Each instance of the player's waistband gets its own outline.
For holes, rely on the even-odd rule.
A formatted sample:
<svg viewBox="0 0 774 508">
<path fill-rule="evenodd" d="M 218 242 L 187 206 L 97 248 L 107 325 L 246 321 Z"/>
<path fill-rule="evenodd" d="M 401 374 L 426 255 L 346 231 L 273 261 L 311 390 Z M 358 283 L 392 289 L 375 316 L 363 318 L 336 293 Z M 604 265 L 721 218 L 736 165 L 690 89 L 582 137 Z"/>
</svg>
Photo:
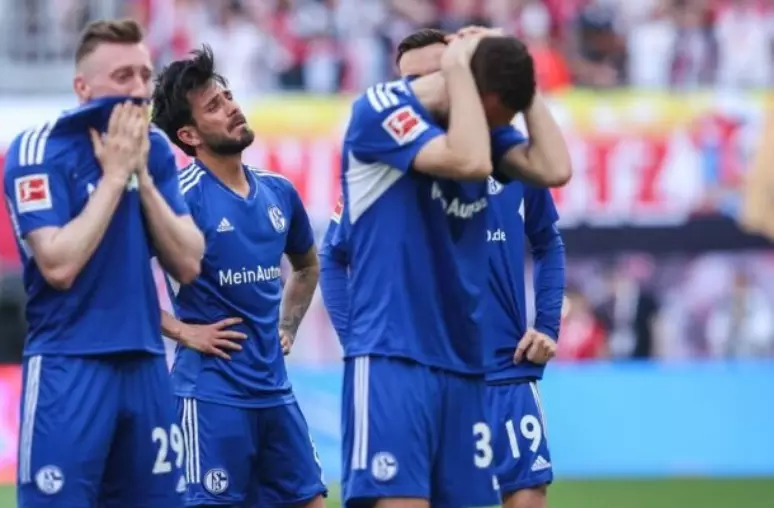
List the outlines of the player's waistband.
<svg viewBox="0 0 774 508">
<path fill-rule="evenodd" d="M 35 356 L 50 356 L 89 357 L 141 357 L 145 356 L 152 357 L 165 356 L 166 352 L 163 348 L 125 349 L 96 350 L 82 350 L 78 349 L 70 350 L 52 350 L 48 348 L 25 348 L 22 355 L 24 359 Z"/>
<path fill-rule="evenodd" d="M 451 367 L 443 363 L 424 360 L 420 360 L 408 354 L 394 353 L 362 353 L 358 354 L 354 353 L 345 354 L 342 358 L 346 361 L 361 357 L 378 358 L 389 359 L 422 366 L 430 369 L 452 374 L 457 376 L 475 379 L 483 379 L 485 375 L 485 371 L 483 367 L 478 369 L 462 370 L 456 367 Z"/>
<path fill-rule="evenodd" d="M 541 378 L 532 376 L 534 377 L 525 377 L 505 379 L 486 379 L 486 384 L 489 386 L 518 385 L 521 384 L 526 384 L 541 380 Z"/>
</svg>

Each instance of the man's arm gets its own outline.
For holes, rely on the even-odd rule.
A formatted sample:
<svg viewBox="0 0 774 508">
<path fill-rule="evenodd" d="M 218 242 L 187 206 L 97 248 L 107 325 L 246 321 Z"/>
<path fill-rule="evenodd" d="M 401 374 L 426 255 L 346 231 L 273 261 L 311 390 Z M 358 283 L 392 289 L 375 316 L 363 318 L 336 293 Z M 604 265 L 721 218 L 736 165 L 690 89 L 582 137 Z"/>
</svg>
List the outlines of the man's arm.
<svg viewBox="0 0 774 508">
<path fill-rule="evenodd" d="M 551 226 L 532 233 L 529 237 L 534 265 L 533 283 L 534 281 L 536 315 L 534 328 L 539 332 L 544 334 L 555 340 L 558 340 L 561 315 L 561 310 L 565 286 L 565 254 L 564 245 L 559 232 L 555 225 Z"/>
<path fill-rule="evenodd" d="M 341 227 L 335 218 L 331 222 L 323 240 L 319 255 L 320 263 L 320 286 L 324 304 L 341 343 L 346 339 L 349 328 L 349 305 L 348 280 L 348 260 L 342 245 L 338 241 Z"/>
<path fill-rule="evenodd" d="M 470 66 L 470 56 L 475 48 L 469 40 L 455 40 L 448 48 L 444 56 L 443 73 L 421 78 L 412 83 L 413 93 L 405 89 L 405 82 L 381 83 L 369 88 L 363 96 L 354 103 L 345 143 L 352 155 L 360 163 L 349 170 L 357 171 L 360 177 L 367 168 L 378 169 L 385 164 L 406 174 L 411 170 L 453 180 L 484 180 L 493 172 L 486 117 Z M 447 133 L 423 111 L 419 111 L 410 96 L 437 102 L 443 99 L 442 87 L 446 87 L 450 103 L 450 125 Z M 461 49 L 460 45 L 471 45 Z"/>
<path fill-rule="evenodd" d="M 148 164 L 138 172 L 139 192 L 146 220 L 160 264 L 173 278 L 182 283 L 189 283 L 198 276 L 205 246 L 203 236 L 190 216 L 179 188 L 175 158 L 165 137 L 157 129 L 152 129 L 148 138 L 149 149 Z"/>
<path fill-rule="evenodd" d="M 164 335 L 188 348 L 193 349 L 205 354 L 216 356 L 230 361 L 229 351 L 240 351 L 243 347 L 235 341 L 247 339 L 246 334 L 228 328 L 243 322 L 240 318 L 228 318 L 210 325 L 189 325 L 179 320 L 167 311 L 162 310 L 162 331 Z"/>
<path fill-rule="evenodd" d="M 531 106 L 524 114 L 526 124 L 529 135 L 529 139 L 527 143 L 516 145 L 509 149 L 500 160 L 496 169 L 497 173 L 513 180 L 521 180 L 534 185 L 546 187 L 559 187 L 567 183 L 572 175 L 572 169 L 569 151 L 558 123 L 554 119 L 544 100 L 540 95 L 536 95 Z"/>
<path fill-rule="evenodd" d="M 421 148 L 414 158 L 413 167 L 416 171 L 444 178 L 463 180 L 484 180 L 492 173 L 492 164 L 487 121 L 485 113 L 470 65 L 470 60 L 477 44 L 469 39 L 455 39 L 449 45 L 442 61 L 442 67 L 450 104 L 450 120 L 448 133 L 434 139 Z"/>
<path fill-rule="evenodd" d="M 167 203 L 146 171 L 144 176 L 139 177 L 139 191 L 144 213 L 160 264 L 176 280 L 184 284 L 192 282 L 199 274 L 201 261 L 204 251 L 204 241 L 203 236 L 189 215 L 178 216 Z"/>
<path fill-rule="evenodd" d="M 518 363 L 524 358 L 543 365 L 555 356 L 558 341 L 565 282 L 565 271 L 564 248 L 557 226 L 558 215 L 550 193 L 547 189 L 537 189 L 524 184 L 524 225 L 526 234 L 531 244 L 534 264 L 534 280 L 536 316 L 534 327 L 529 329 L 520 341 L 514 354 L 514 361 Z"/>
<path fill-rule="evenodd" d="M 117 208 L 126 187 L 126 179 L 103 177 L 97 185 L 86 206 L 78 216 L 61 227 L 45 227 L 32 231 L 25 238 L 32 252 L 38 267 L 48 284 L 58 290 L 63 291 L 70 289 L 76 278 L 94 253 L 101 242 Z"/>
<path fill-rule="evenodd" d="M 295 339 L 299 326 L 307 311 L 313 297 L 320 275 L 320 266 L 316 249 L 313 245 L 305 254 L 286 254 L 292 266 L 292 272 L 286 281 L 282 301 L 282 307 L 280 313 L 280 322 L 279 327 L 284 339 L 289 334 L 287 338 L 290 342 L 289 347 Z"/>
<path fill-rule="evenodd" d="M 45 157 L 48 146 L 47 135 L 28 137 L 10 150 L 5 175 L 7 200 L 12 221 L 18 236 L 26 241 L 41 273 L 49 285 L 59 290 L 69 289 L 102 240 L 125 190 L 127 180 L 134 169 L 131 162 L 137 150 L 137 127 L 141 125 L 141 110 L 132 104 L 118 104 L 112 110 L 106 134 L 103 139 L 96 131 L 90 131 L 95 155 L 100 164 L 103 175 L 81 213 L 74 218 L 70 217 L 69 182 L 63 168 L 53 166 Z M 35 148 L 40 155 L 29 157 L 31 139 L 39 139 Z"/>
</svg>

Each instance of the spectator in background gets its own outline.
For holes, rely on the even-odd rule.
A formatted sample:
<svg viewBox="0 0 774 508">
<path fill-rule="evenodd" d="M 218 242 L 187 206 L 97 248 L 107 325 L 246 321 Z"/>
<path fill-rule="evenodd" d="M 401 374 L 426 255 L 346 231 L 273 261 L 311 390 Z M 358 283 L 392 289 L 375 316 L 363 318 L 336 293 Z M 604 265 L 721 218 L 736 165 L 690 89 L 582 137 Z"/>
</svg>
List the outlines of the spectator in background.
<svg viewBox="0 0 774 508">
<path fill-rule="evenodd" d="M 225 56 L 217 62 L 219 67 L 229 79 L 230 89 L 239 96 L 243 96 L 251 90 L 272 89 L 274 84 L 265 80 L 274 73 L 263 72 L 260 63 L 271 59 L 276 48 L 271 40 L 263 36 L 259 29 L 257 21 L 239 0 L 227 0 L 209 6 L 212 10 L 212 22 L 193 33 L 195 46 L 206 43 L 212 47 L 215 54 Z"/>
<path fill-rule="evenodd" d="M 716 358 L 751 358 L 771 356 L 774 352 L 774 315 L 770 303 L 763 292 L 753 284 L 748 274 L 741 270 L 735 273 L 732 293 L 728 297 L 721 300 L 712 310 L 706 326 L 709 354 Z"/>
<path fill-rule="evenodd" d="M 627 263 L 623 263 L 609 274 L 607 283 L 609 294 L 607 301 L 600 307 L 599 312 L 609 337 L 609 345 L 612 356 L 624 359 L 648 359 L 654 355 L 654 338 L 658 309 L 658 305 L 654 295 L 642 287 L 641 283 L 629 271 L 639 271 L 639 280 L 643 278 L 643 270 L 647 270 L 647 263 L 632 259 Z"/>
<path fill-rule="evenodd" d="M 483 12 L 483 3 L 479 0 L 443 0 L 438 3 L 443 8 L 441 17 L 440 28 L 449 33 L 455 32 L 464 27 L 472 25 L 485 26 L 490 25 L 492 20 L 484 17 Z"/>
<path fill-rule="evenodd" d="M 392 49 L 389 45 L 386 29 L 388 14 L 387 5 L 381 0 L 335 0 L 334 22 L 338 39 L 338 45 L 342 58 L 342 89 L 349 91 L 360 91 L 381 80 L 387 74 L 392 72 Z"/>
<path fill-rule="evenodd" d="M 629 84 L 635 87 L 665 89 L 670 86 L 672 69 L 671 59 L 664 56 L 672 54 L 677 40 L 678 30 L 674 17 L 670 15 L 670 10 L 662 3 L 651 5 L 649 10 L 642 13 L 642 17 L 630 20 L 631 25 L 627 41 Z"/>
<path fill-rule="evenodd" d="M 527 44 L 533 57 L 537 82 L 542 91 L 558 91 L 571 85 L 572 77 L 566 60 L 552 35 L 552 15 L 547 5 L 541 0 L 488 0 L 485 11 L 487 18 L 493 20 L 494 25 L 501 28 L 508 33 L 513 33 Z"/>
<path fill-rule="evenodd" d="M 714 31 L 718 44 L 718 84 L 730 87 L 746 87 L 763 88 L 770 84 L 772 79 L 772 21 L 771 4 L 757 0 L 721 0 L 717 10 Z"/>
<path fill-rule="evenodd" d="M 616 30 L 616 9 L 603 0 L 590 0 L 581 10 L 574 22 L 568 49 L 572 59 L 572 64 L 576 83 L 583 86 L 600 87 L 612 87 L 625 83 L 626 57 L 625 40 Z"/>
<path fill-rule="evenodd" d="M 563 361 L 597 360 L 607 358 L 607 348 L 605 331 L 601 322 L 595 314 L 592 307 L 585 296 L 575 288 L 568 287 L 565 292 L 565 297 L 562 309 L 562 319 L 557 349 L 556 360 Z"/>
<path fill-rule="evenodd" d="M 671 62 L 670 83 L 672 87 L 681 89 L 694 88 L 711 84 L 713 80 L 717 59 L 717 48 L 709 23 L 709 14 L 703 3 L 697 0 L 673 0 L 671 14 L 676 31 Z"/>
</svg>

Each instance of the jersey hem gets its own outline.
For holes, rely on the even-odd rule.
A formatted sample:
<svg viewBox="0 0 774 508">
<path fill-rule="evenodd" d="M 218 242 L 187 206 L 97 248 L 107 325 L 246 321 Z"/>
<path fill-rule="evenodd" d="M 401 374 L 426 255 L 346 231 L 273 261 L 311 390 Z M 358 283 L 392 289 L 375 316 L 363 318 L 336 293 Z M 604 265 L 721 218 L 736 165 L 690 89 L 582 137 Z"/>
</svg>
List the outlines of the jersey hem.
<svg viewBox="0 0 774 508">
<path fill-rule="evenodd" d="M 158 349 L 146 348 L 124 348 L 120 349 L 99 350 L 97 351 L 91 350 L 77 350 L 57 351 L 45 349 L 43 350 L 29 350 L 25 349 L 22 356 L 26 358 L 33 356 L 43 355 L 56 356 L 105 356 L 130 353 L 147 353 L 156 356 L 166 356 L 166 351 L 162 348 Z"/>
<path fill-rule="evenodd" d="M 479 370 L 463 370 L 456 367 L 451 367 L 447 364 L 430 360 L 421 360 L 409 354 L 397 352 L 384 353 L 380 352 L 359 352 L 357 353 L 348 353 L 343 356 L 343 360 L 348 360 L 353 358 L 366 356 L 371 357 L 393 358 L 397 359 L 410 361 L 420 365 L 445 371 L 457 375 L 469 377 L 482 377 L 486 374 L 483 368 Z"/>
<path fill-rule="evenodd" d="M 487 384 L 506 384 L 537 380 L 536 381 L 542 380 L 544 374 L 543 369 L 537 368 L 531 370 L 525 369 L 521 371 L 500 371 L 493 373 L 489 373 L 485 376 Z"/>
<path fill-rule="evenodd" d="M 267 400 L 263 403 L 246 403 L 241 400 L 205 396 L 179 391 L 174 391 L 174 396 L 182 398 L 189 398 L 204 402 L 232 407 L 237 407 L 251 409 L 266 409 L 275 407 L 279 407 L 298 403 L 294 393 L 287 394 L 283 395 L 281 400 L 275 399 L 271 400 Z"/>
</svg>

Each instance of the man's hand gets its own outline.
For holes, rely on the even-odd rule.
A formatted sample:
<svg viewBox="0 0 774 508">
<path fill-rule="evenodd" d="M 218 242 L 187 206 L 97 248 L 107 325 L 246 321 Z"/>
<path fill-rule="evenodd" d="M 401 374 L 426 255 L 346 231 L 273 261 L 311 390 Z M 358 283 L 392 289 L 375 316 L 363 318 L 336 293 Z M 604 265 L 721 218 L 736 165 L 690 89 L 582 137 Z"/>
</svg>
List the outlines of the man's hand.
<svg viewBox="0 0 774 508">
<path fill-rule="evenodd" d="M 279 331 L 280 340 L 282 351 L 285 356 L 289 355 L 295 340 L 295 336 L 290 330 L 282 329 L 282 327 Z"/>
<path fill-rule="evenodd" d="M 446 48 L 441 57 L 441 69 L 446 72 L 459 66 L 469 69 L 471 59 L 480 41 L 484 36 L 479 33 L 471 33 L 465 36 L 456 36 L 450 39 Z"/>
<path fill-rule="evenodd" d="M 103 137 L 95 130 L 91 128 L 90 133 L 95 156 L 99 162 L 102 169 L 104 178 L 113 179 L 123 184 L 127 182 L 132 173 L 137 172 L 137 166 L 141 156 L 141 141 L 143 137 L 147 138 L 148 119 L 143 117 L 143 108 L 130 102 L 126 102 L 116 105 L 112 110 L 108 125 L 107 131 Z"/>
<path fill-rule="evenodd" d="M 513 359 L 514 363 L 519 363 L 525 358 L 530 361 L 539 364 L 545 364 L 556 355 L 556 342 L 548 336 L 533 329 L 529 329 L 520 341 L 516 349 Z"/>
<path fill-rule="evenodd" d="M 196 325 L 186 324 L 180 332 L 180 342 L 187 347 L 209 355 L 217 356 L 226 360 L 232 359 L 227 351 L 238 351 L 242 350 L 242 346 L 236 342 L 247 338 L 246 334 L 232 330 L 228 330 L 228 328 L 243 321 L 239 318 L 227 318 L 216 323 L 208 325 Z"/>
<path fill-rule="evenodd" d="M 140 119 L 143 124 L 139 139 L 139 149 L 137 153 L 136 164 L 138 174 L 142 176 L 149 176 L 148 161 L 148 157 L 150 149 L 150 138 L 149 134 L 150 128 L 150 114 L 148 105 L 139 106 L 140 112 Z"/>
</svg>

